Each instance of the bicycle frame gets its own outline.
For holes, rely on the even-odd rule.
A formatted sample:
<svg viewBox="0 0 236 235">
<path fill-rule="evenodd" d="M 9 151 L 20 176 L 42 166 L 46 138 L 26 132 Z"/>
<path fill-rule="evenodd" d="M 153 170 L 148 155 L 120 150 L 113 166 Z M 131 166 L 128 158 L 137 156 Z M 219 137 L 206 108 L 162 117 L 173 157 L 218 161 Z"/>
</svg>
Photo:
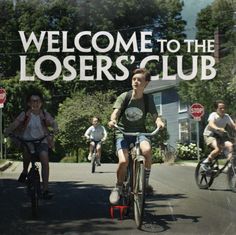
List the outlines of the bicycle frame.
<svg viewBox="0 0 236 235">
<path fill-rule="evenodd" d="M 30 156 L 31 165 L 31 169 L 27 175 L 27 182 L 26 180 L 27 185 L 28 193 L 31 199 L 32 214 L 33 218 L 38 216 L 38 202 L 41 196 L 40 176 L 39 172 L 39 168 L 36 163 L 39 156 L 38 155 L 37 148 L 39 144 L 41 144 L 44 139 L 50 135 L 50 134 L 44 136 L 41 138 L 28 140 L 12 134 L 9 136 L 18 139 L 25 147 Z"/>
<path fill-rule="evenodd" d="M 145 169 L 144 165 L 145 161 L 145 156 L 141 155 L 140 142 L 140 137 L 143 136 L 152 136 L 156 134 L 159 130 L 159 128 L 158 128 L 151 133 L 131 132 L 124 132 L 119 126 L 115 125 L 115 126 L 123 135 L 130 136 L 135 136 L 137 137 L 135 143 L 135 151 L 129 158 L 129 168 L 128 166 L 126 181 L 124 185 L 124 198 L 123 203 L 126 205 L 133 207 L 134 211 L 134 217 L 137 227 L 140 228 L 142 224 L 143 214 L 144 210 L 145 194 L 145 183 L 146 179 L 145 174 Z"/>
<path fill-rule="evenodd" d="M 97 142 L 94 141 L 95 144 L 93 150 L 91 162 L 92 166 L 92 168 L 91 172 L 94 173 L 95 172 L 96 164 L 96 160 L 97 148 L 96 150 L 97 144 L 101 143 L 101 141 Z"/>
</svg>

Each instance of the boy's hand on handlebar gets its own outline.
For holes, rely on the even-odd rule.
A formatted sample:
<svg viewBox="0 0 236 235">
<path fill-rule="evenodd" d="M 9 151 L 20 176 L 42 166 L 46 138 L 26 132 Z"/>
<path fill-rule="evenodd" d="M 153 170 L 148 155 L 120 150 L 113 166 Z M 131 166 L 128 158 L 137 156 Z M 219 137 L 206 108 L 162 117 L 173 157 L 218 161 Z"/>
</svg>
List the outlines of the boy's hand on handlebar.
<svg viewBox="0 0 236 235">
<path fill-rule="evenodd" d="M 165 123 L 160 120 L 159 119 L 156 123 L 157 127 L 161 129 L 163 129 L 165 127 Z"/>
<path fill-rule="evenodd" d="M 114 128 L 117 123 L 117 121 L 115 120 L 110 120 L 108 124 L 108 125 L 110 128 Z"/>
<path fill-rule="evenodd" d="M 217 130 L 221 132 L 226 133 L 226 130 L 223 128 L 218 128 Z"/>
</svg>

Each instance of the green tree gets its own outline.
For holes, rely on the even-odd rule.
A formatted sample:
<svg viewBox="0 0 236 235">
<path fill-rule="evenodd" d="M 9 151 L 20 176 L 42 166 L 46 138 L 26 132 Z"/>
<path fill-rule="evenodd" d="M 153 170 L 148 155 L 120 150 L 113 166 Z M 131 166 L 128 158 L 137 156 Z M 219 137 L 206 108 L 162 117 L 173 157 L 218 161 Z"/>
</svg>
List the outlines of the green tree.
<svg viewBox="0 0 236 235">
<path fill-rule="evenodd" d="M 189 103 L 199 102 L 203 104 L 206 108 L 206 112 L 210 112 L 213 108 L 212 106 L 213 102 L 217 99 L 222 99 L 228 104 L 229 112 L 233 112 L 236 107 L 235 103 L 236 99 L 235 95 L 235 34 L 233 31 L 234 24 L 233 17 L 234 8 L 233 1 L 224 0 L 220 1 L 216 0 L 211 5 L 201 11 L 198 15 L 197 22 L 196 24 L 198 29 L 197 36 L 200 41 L 204 39 L 214 39 L 214 33 L 217 28 L 223 37 L 221 41 L 221 46 L 227 47 L 228 54 L 222 58 L 221 58 L 219 63 L 215 65 L 217 72 L 216 76 L 214 79 L 206 81 L 200 80 L 201 74 L 199 73 L 196 79 L 186 82 L 180 82 L 179 93 L 182 100 Z M 199 66 L 198 71 L 201 71 L 201 66 Z"/>
<path fill-rule="evenodd" d="M 60 132 L 58 139 L 63 148 L 66 152 L 66 155 L 73 153 L 77 153 L 77 154 L 83 150 L 83 152 L 87 152 L 87 148 L 86 141 L 83 137 L 86 130 L 91 124 L 91 118 L 94 116 L 99 116 L 101 119 L 101 124 L 107 128 L 107 124 L 109 120 L 112 109 L 112 104 L 114 100 L 114 92 L 108 90 L 106 93 L 100 92 L 95 92 L 87 94 L 83 91 L 76 93 L 71 98 L 67 98 L 60 106 L 57 118 L 58 123 Z M 110 130 L 108 133 L 108 138 L 104 145 L 103 150 L 103 159 L 108 160 L 114 152 L 113 149 L 113 135 Z"/>
<path fill-rule="evenodd" d="M 184 23 L 181 18 L 180 13 L 182 9 L 182 5 L 179 0 L 143 0 L 139 1 L 135 0 L 129 1 L 123 0 L 119 1 L 113 0 L 94 1 L 58 0 L 49 1 L 39 0 L 16 1 L 15 9 L 11 0 L 0 0 L 0 8 L 1 12 L 0 21 L 0 73 L 5 82 L 1 84 L 4 88 L 6 80 L 13 80 L 11 84 L 14 87 L 20 86 L 24 83 L 19 82 L 20 61 L 19 56 L 25 53 L 20 38 L 18 31 L 24 31 L 27 36 L 33 31 L 38 37 L 41 31 L 68 31 L 68 48 L 73 47 L 75 35 L 79 32 L 89 29 L 93 33 L 103 30 L 109 31 L 115 37 L 118 30 L 127 41 L 134 32 L 138 34 L 138 42 L 140 38 L 139 31 L 150 30 L 154 32 L 152 40 L 155 41 L 156 37 L 171 38 L 172 36 L 178 39 L 183 37 Z M 37 84 L 48 92 L 53 104 L 49 106 L 50 112 L 57 114 L 58 106 L 66 97 L 71 97 L 72 92 L 84 90 L 90 94 L 94 90 L 103 90 L 112 89 L 119 93 L 125 89 L 130 89 L 130 79 L 121 82 L 113 81 L 108 81 L 105 77 L 102 82 L 89 81 L 83 82 L 79 80 L 80 73 L 79 56 L 84 54 L 75 50 L 74 54 L 78 60 L 73 65 L 77 71 L 77 78 L 69 82 L 62 81 L 62 75 L 52 82 L 37 81 Z M 47 53 L 47 38 L 44 39 L 40 52 L 38 52 L 35 46 L 31 45 L 27 51 L 27 74 L 31 75 L 34 74 L 34 65 L 36 60 Z M 50 62 L 42 64 L 42 72 L 46 75 L 52 74 L 56 67 Z M 132 50 L 127 52 L 123 51 L 119 53 L 110 52 L 106 54 L 113 61 L 122 54 L 129 55 L 133 54 Z M 150 65 L 150 69 L 156 73 L 161 71 L 160 63 Z M 86 38 L 81 41 L 82 46 L 87 47 L 91 46 L 91 41 Z M 114 62 L 110 70 L 111 74 L 117 74 L 119 72 Z M 56 55 L 61 62 L 67 54 L 60 51 Z M 138 62 L 148 54 L 138 53 L 135 55 Z M 101 47 L 106 45 L 107 40 L 102 40 L 98 42 Z M 129 64 L 125 65 L 131 70 L 138 64 Z M 14 116 L 14 110 L 9 108 L 8 111 L 10 116 Z M 61 35 L 58 36 L 59 46 L 62 42 Z M 93 64 L 94 68 L 92 73 L 96 72 L 95 60 Z M 90 54 L 95 56 L 98 54 L 93 50 Z M 154 44 L 154 53 L 156 53 L 156 47 Z M 62 73 L 68 73 L 64 69 Z M 8 106 L 13 107 L 14 103 Z M 16 80 L 12 78 L 16 76 Z"/>
</svg>

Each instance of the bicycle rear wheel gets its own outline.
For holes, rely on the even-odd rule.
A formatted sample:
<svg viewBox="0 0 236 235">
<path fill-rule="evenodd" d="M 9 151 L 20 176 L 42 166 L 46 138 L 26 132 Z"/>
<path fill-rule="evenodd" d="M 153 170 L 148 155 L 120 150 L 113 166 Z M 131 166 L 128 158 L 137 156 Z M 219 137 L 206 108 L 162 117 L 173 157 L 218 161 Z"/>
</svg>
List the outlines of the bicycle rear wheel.
<svg viewBox="0 0 236 235">
<path fill-rule="evenodd" d="M 236 193 L 236 167 L 231 164 L 228 169 L 227 176 L 228 183 L 229 187 L 232 191 Z"/>
<path fill-rule="evenodd" d="M 135 163 L 134 180 L 134 188 L 133 186 L 134 194 L 134 216 L 137 227 L 138 228 L 140 228 L 142 224 L 143 218 L 144 209 L 145 195 L 145 170 L 143 162 L 136 161 Z"/>
<path fill-rule="evenodd" d="M 198 163 L 198 164 L 195 170 L 195 179 L 197 186 L 201 189 L 208 189 L 212 184 L 214 180 L 214 173 L 211 171 L 203 171 L 205 170 L 201 169 L 201 165 L 204 159 Z M 213 169 L 214 169 L 214 165 L 218 165 L 217 164 L 216 160 L 211 167 Z"/>
<path fill-rule="evenodd" d="M 94 153 L 92 156 L 91 165 L 92 169 L 91 167 L 91 172 L 94 173 L 96 168 L 96 157 Z"/>
</svg>

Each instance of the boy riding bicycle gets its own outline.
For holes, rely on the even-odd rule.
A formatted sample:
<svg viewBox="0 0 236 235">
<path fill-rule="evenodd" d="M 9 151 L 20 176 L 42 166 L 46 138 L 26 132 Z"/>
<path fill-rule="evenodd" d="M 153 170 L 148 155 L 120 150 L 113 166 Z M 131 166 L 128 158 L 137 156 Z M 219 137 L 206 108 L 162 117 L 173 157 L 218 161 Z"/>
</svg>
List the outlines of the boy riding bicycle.
<svg viewBox="0 0 236 235">
<path fill-rule="evenodd" d="M 126 102 L 127 92 L 121 94 L 117 99 L 113 107 L 113 112 L 111 115 L 110 122 L 108 123 L 109 127 L 114 127 L 114 125 L 118 123 L 122 128 L 123 126 L 125 132 L 145 132 L 145 125 L 146 113 L 148 112 L 152 115 L 157 126 L 163 128 L 164 124 L 158 116 L 154 102 L 152 97 L 148 95 L 148 106 L 145 101 L 147 96 L 144 94 L 144 90 L 150 80 L 151 76 L 149 72 L 145 69 L 137 69 L 133 72 L 132 81 L 132 85 L 133 89 L 131 95 L 131 99 L 127 103 L 127 107 L 123 107 Z M 119 161 L 117 171 L 117 182 L 115 187 L 112 191 L 110 195 L 110 203 L 115 204 L 119 201 L 122 192 L 122 188 L 128 164 L 129 148 L 130 144 L 135 144 L 136 137 L 130 136 L 125 136 L 117 131 L 116 136 L 116 147 Z M 140 145 L 141 151 L 145 158 L 146 183 L 147 187 L 147 192 L 149 188 L 150 193 L 152 193 L 152 188 L 148 183 L 151 167 L 151 149 L 150 140 L 144 136 L 139 137 L 141 141 Z"/>
<path fill-rule="evenodd" d="M 209 116 L 208 120 L 208 124 L 205 129 L 203 134 L 205 143 L 213 149 L 208 156 L 203 162 L 201 166 L 202 169 L 206 171 L 210 170 L 209 164 L 221 151 L 224 147 L 227 153 L 227 160 L 230 160 L 232 157 L 233 148 L 233 144 L 229 139 L 226 133 L 225 129 L 228 124 L 230 128 L 236 130 L 236 128 L 235 124 L 230 116 L 226 113 L 225 112 L 225 105 L 223 101 L 222 100 L 218 100 L 214 102 L 214 107 L 216 111 L 211 113 Z"/>
<path fill-rule="evenodd" d="M 5 134 L 8 135 L 11 133 L 15 133 L 21 138 L 30 140 L 37 139 L 41 138 L 49 133 L 48 127 L 52 126 L 54 133 L 58 133 L 58 128 L 57 124 L 50 114 L 43 110 L 43 97 L 41 93 L 34 90 L 26 99 L 28 107 L 28 110 L 21 112 L 17 118 L 13 121 L 5 131 Z M 53 148 L 53 141 L 51 136 L 47 137 L 41 142 L 36 151 L 39 152 L 39 159 L 41 163 L 42 167 L 43 194 L 43 198 L 48 199 L 52 197 L 52 193 L 48 190 L 49 172 L 49 159 L 48 154 L 49 148 Z M 26 180 L 28 172 L 28 168 L 30 163 L 30 156 L 25 146 L 23 149 L 23 170 L 18 180 L 19 182 L 24 183 Z M 30 149 L 33 146 L 29 146 Z"/>
<path fill-rule="evenodd" d="M 100 125 L 100 121 L 98 117 L 96 117 L 96 116 L 92 118 L 92 126 L 89 127 L 86 131 L 84 135 L 87 139 L 89 142 L 90 140 L 89 151 L 88 160 L 91 161 L 92 157 L 93 151 L 96 145 L 96 152 L 97 156 L 96 157 L 96 161 L 98 166 L 101 166 L 101 142 L 103 142 L 105 141 L 107 137 L 107 133 L 105 128 L 103 127 L 105 126 Z"/>
</svg>

